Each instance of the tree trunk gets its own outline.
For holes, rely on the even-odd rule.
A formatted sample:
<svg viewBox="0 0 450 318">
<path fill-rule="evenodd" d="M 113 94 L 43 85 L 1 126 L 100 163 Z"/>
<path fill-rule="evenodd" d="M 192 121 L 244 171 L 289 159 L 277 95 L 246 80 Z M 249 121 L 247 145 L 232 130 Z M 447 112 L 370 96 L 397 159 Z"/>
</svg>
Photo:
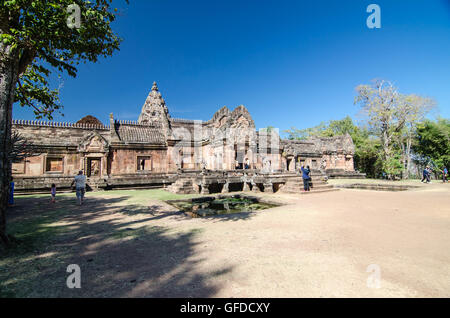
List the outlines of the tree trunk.
<svg viewBox="0 0 450 318">
<path fill-rule="evenodd" d="M 407 159 L 406 158 L 407 156 L 406 151 L 406 147 L 400 137 L 399 144 L 401 149 L 402 155 L 402 173 L 401 177 L 403 180 L 407 179 L 407 174 L 406 163 Z"/>
<path fill-rule="evenodd" d="M 383 127 L 381 136 L 382 148 L 383 152 L 382 153 L 382 158 L 385 163 L 388 162 L 389 162 L 391 156 L 390 151 L 390 138 L 388 134 L 388 129 L 387 127 Z M 390 180 L 394 177 L 393 176 L 390 172 L 386 171 L 385 171 L 389 180 Z"/>
<path fill-rule="evenodd" d="M 12 109 L 14 100 L 15 90 L 18 79 L 19 61 L 18 54 L 13 52 L 9 45 L 0 44 L 0 239 L 6 246 L 9 242 L 6 230 L 6 213 L 8 205 L 8 201 L 11 176 L 11 162 L 9 156 L 11 144 Z"/>
<path fill-rule="evenodd" d="M 407 143 L 406 148 L 406 167 L 407 175 L 408 173 L 407 179 L 409 179 L 409 173 L 411 165 L 411 152 L 412 136 L 410 135 L 408 135 Z"/>
</svg>

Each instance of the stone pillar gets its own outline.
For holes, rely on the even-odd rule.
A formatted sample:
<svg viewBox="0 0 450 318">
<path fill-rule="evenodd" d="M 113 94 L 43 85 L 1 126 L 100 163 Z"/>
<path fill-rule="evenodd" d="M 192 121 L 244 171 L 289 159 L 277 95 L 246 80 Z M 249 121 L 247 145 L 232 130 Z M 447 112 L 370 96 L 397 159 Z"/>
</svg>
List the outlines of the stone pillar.
<svg viewBox="0 0 450 318">
<path fill-rule="evenodd" d="M 252 192 L 259 193 L 260 191 L 260 190 L 256 183 L 252 183 Z"/>
<path fill-rule="evenodd" d="M 244 182 L 243 185 L 243 191 L 250 191 L 249 185 L 248 182 Z"/>
<path fill-rule="evenodd" d="M 265 182 L 264 185 L 264 192 L 267 193 L 273 193 L 273 186 L 272 182 Z"/>
<path fill-rule="evenodd" d="M 204 184 L 202 184 L 201 188 L 201 192 L 202 196 L 204 194 L 210 194 L 209 190 L 208 185 Z"/>
<path fill-rule="evenodd" d="M 221 193 L 229 193 L 229 184 L 230 183 L 226 182 L 223 187 Z"/>
</svg>

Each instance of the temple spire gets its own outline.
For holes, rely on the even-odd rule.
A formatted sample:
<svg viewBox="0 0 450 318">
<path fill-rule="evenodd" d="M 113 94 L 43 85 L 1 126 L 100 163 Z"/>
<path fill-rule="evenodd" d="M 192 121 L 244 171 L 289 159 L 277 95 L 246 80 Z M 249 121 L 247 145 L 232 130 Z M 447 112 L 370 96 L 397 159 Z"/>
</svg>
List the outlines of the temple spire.
<svg viewBox="0 0 450 318">
<path fill-rule="evenodd" d="M 151 90 L 142 108 L 142 110 L 138 120 L 139 124 L 145 124 L 163 128 L 166 136 L 168 136 L 171 128 L 170 125 L 170 116 L 167 107 L 163 98 L 160 92 L 156 82 L 154 82 Z"/>
</svg>

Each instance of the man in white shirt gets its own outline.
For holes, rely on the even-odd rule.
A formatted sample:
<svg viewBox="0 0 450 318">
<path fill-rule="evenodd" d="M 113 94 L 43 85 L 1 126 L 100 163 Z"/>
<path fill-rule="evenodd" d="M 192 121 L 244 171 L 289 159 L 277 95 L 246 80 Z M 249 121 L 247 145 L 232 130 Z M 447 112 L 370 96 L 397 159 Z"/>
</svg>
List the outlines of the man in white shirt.
<svg viewBox="0 0 450 318">
<path fill-rule="evenodd" d="M 71 184 L 72 187 L 75 183 L 76 190 L 76 194 L 79 206 L 80 205 L 82 205 L 84 197 L 86 184 L 86 176 L 83 175 L 83 171 L 80 170 L 77 176 L 75 176 L 73 181 Z"/>
</svg>

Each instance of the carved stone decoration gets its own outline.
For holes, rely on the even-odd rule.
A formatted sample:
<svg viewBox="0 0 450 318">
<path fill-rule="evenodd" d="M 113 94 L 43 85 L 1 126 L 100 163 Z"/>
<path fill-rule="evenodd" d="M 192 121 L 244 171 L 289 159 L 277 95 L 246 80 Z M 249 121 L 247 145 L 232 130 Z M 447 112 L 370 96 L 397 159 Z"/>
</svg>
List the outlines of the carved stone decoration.
<svg viewBox="0 0 450 318">
<path fill-rule="evenodd" d="M 167 139 L 171 132 L 170 117 L 169 112 L 164 100 L 159 90 L 156 82 L 154 82 L 151 91 L 148 96 L 142 108 L 142 110 L 138 120 L 138 124 L 148 125 L 157 127 L 161 127 Z"/>
<path fill-rule="evenodd" d="M 78 147 L 78 151 L 82 153 L 92 152 L 99 153 L 109 153 L 109 142 L 102 136 L 96 131 L 92 131 L 84 137 Z"/>
<path fill-rule="evenodd" d="M 262 172 L 265 173 L 270 173 L 271 171 L 271 162 L 269 158 L 268 157 L 264 157 L 263 160 L 263 167 Z"/>
</svg>

